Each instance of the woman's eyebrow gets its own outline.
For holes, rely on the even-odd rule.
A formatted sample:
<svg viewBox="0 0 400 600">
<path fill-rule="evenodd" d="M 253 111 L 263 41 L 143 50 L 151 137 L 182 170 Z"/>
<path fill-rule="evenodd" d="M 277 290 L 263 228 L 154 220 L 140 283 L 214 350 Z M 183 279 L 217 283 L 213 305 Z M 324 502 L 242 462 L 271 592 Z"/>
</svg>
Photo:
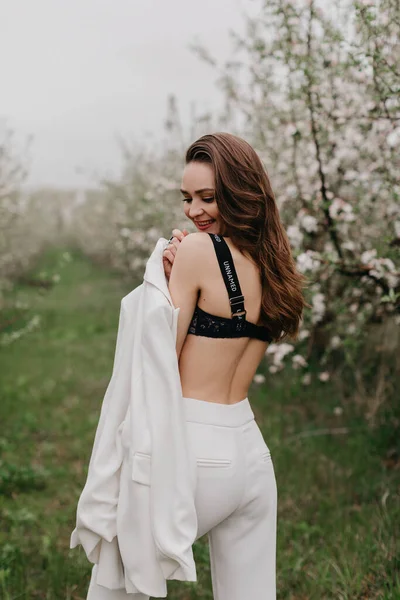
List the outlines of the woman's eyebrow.
<svg viewBox="0 0 400 600">
<path fill-rule="evenodd" d="M 214 189 L 212 188 L 203 188 L 199 190 L 196 190 L 195 193 L 197 194 L 206 191 L 214 191 Z M 180 192 L 184 194 L 188 194 L 189 192 L 185 191 L 187 190 L 180 189 Z"/>
</svg>

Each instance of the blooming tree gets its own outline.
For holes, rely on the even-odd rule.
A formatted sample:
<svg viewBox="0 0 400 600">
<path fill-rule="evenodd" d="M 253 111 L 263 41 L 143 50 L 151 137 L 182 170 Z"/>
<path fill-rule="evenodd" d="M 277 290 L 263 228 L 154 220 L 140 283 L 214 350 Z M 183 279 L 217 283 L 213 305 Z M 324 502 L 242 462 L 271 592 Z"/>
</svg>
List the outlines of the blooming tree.
<svg viewBox="0 0 400 600">
<path fill-rule="evenodd" d="M 298 344 L 271 344 L 265 354 L 272 374 L 282 370 L 287 363 L 301 372 L 304 385 L 312 381 L 309 362 L 315 355 L 320 366 L 319 381 L 328 381 L 337 354 L 357 367 L 358 353 L 373 324 L 389 322 L 391 330 L 399 329 L 400 318 L 396 311 L 400 294 L 400 273 L 398 264 L 400 241 L 400 201 L 398 140 L 400 136 L 399 74 L 398 70 L 400 9 L 397 0 L 373 0 L 321 3 L 316 0 L 259 0 L 255 17 L 247 17 L 244 37 L 233 33 L 232 57 L 222 66 L 200 45 L 192 49 L 218 72 L 217 82 L 224 100 L 224 109 L 221 114 L 193 114 L 192 130 L 185 133 L 180 123 L 177 104 L 173 97 L 169 98 L 164 140 L 149 151 L 125 152 L 125 167 L 119 181 L 106 183 L 105 198 L 99 213 L 113 240 L 111 254 L 118 267 L 129 270 L 142 267 L 154 240 L 160 235 L 168 237 L 173 227 L 190 229 L 179 202 L 179 184 L 185 149 L 199 134 L 224 129 L 246 138 L 257 150 L 268 172 L 299 270 L 308 276 L 310 309 L 305 311 Z M 85 233 L 86 244 L 94 237 Z"/>
<path fill-rule="evenodd" d="M 30 138 L 25 142 L 23 149 L 17 147 L 14 132 L 3 119 L 0 123 L 0 344 L 10 344 L 39 325 L 39 315 L 30 315 L 29 308 L 26 303 L 15 302 L 12 292 L 14 284 L 29 268 L 37 256 L 43 249 L 45 244 L 52 243 L 57 239 L 60 205 L 54 201 L 54 194 L 49 198 L 43 193 L 29 193 L 21 190 L 21 185 L 29 172 L 27 167 Z"/>
<path fill-rule="evenodd" d="M 347 358 L 352 361 L 359 346 L 345 343 L 350 336 L 361 341 L 367 324 L 393 317 L 394 324 L 400 325 L 400 316 L 394 316 L 400 294 L 400 271 L 397 263 L 400 240 L 400 162 L 398 150 L 400 135 L 400 73 L 398 68 L 400 16 L 399 4 L 393 0 L 325 3 L 315 1 L 270 0 L 259 2 L 257 17 L 248 17 L 245 37 L 234 35 L 234 57 L 221 67 L 202 48 L 197 48 L 200 56 L 219 69 L 219 82 L 228 112 L 242 117 L 239 132 L 257 149 L 269 173 L 299 270 L 309 276 L 312 310 L 305 313 L 301 339 L 307 340 L 303 354 L 292 354 L 293 368 L 307 367 L 307 359 L 320 344 L 320 363 L 328 361 L 328 354 L 342 346 L 347 349 Z M 270 369 L 272 373 L 283 368 L 285 354 L 295 351 L 293 346 L 283 354 L 280 344 L 268 348 L 267 355 L 274 356 Z"/>
</svg>

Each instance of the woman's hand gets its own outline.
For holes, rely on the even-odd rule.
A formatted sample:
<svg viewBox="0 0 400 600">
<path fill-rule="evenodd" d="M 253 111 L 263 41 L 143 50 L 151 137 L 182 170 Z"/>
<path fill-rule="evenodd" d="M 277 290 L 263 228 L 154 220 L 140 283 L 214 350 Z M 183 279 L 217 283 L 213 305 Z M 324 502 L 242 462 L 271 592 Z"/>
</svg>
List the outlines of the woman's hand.
<svg viewBox="0 0 400 600">
<path fill-rule="evenodd" d="M 184 237 L 188 235 L 189 233 L 185 228 L 182 232 L 178 229 L 173 229 L 172 234 L 174 236 L 172 240 L 165 249 L 163 253 L 163 263 L 165 275 L 168 281 L 169 281 L 170 276 L 175 256 L 180 243 Z"/>
</svg>

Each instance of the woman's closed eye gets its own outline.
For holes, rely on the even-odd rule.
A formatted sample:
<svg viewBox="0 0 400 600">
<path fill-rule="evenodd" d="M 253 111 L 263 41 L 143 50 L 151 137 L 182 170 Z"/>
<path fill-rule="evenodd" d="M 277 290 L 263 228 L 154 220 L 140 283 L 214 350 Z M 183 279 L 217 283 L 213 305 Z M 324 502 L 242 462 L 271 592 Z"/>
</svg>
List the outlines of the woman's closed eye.
<svg viewBox="0 0 400 600">
<path fill-rule="evenodd" d="M 211 198 L 203 198 L 203 201 L 210 203 L 214 201 L 214 197 L 209 197 Z M 182 201 L 190 202 L 193 200 L 190 198 L 182 198 Z"/>
</svg>

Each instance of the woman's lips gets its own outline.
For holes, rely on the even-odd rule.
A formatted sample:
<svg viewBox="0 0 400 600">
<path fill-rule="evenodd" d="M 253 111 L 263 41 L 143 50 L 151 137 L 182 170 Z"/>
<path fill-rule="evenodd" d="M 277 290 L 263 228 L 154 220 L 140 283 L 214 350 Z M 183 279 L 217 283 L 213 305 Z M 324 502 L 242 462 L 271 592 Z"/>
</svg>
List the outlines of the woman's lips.
<svg viewBox="0 0 400 600">
<path fill-rule="evenodd" d="M 211 219 L 213 220 L 209 220 L 202 222 L 195 221 L 195 225 L 201 230 L 204 230 L 210 227 L 215 221 L 215 219 Z"/>
</svg>

